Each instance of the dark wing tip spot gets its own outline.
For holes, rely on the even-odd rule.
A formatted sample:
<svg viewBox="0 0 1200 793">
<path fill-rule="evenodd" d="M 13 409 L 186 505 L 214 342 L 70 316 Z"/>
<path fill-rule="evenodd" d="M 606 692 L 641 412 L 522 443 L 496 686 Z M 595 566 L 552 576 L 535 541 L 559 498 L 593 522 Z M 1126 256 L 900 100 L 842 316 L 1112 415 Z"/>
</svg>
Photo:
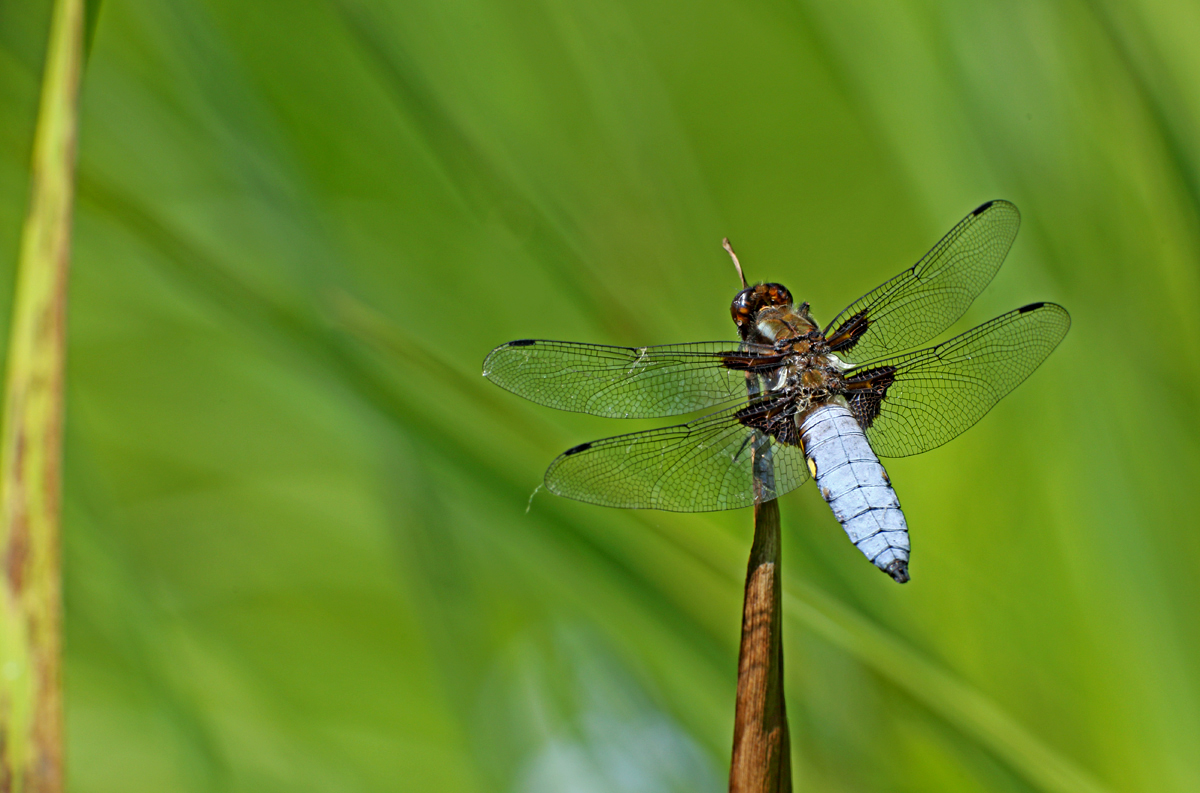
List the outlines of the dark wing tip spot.
<svg viewBox="0 0 1200 793">
<path fill-rule="evenodd" d="M 1018 309 L 1018 313 L 1026 313 L 1043 307 L 1048 304 L 1044 301 L 1025 305 Z"/>
<path fill-rule="evenodd" d="M 887 566 L 884 571 L 888 574 L 898 583 L 902 584 L 908 582 L 910 578 L 907 567 L 907 560 L 896 559 Z"/>
<path fill-rule="evenodd" d="M 517 340 L 509 342 L 506 346 L 511 347 L 516 347 L 529 346 L 535 344 L 536 340 L 532 339 L 525 339 L 521 340 Z"/>
<path fill-rule="evenodd" d="M 592 447 L 592 443 L 588 442 L 575 446 L 563 453 L 563 456 L 571 455 L 585 451 Z"/>
<path fill-rule="evenodd" d="M 985 203 L 976 208 L 972 213 L 972 216 L 977 216 L 985 211 L 995 204 L 997 202 L 994 200 Z"/>
</svg>

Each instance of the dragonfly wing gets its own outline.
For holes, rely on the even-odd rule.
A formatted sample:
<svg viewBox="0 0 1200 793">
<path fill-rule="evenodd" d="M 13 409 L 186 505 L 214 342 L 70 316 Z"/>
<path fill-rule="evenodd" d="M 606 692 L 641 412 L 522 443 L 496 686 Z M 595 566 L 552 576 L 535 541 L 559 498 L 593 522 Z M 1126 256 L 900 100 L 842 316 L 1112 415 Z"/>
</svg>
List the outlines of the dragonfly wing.
<svg viewBox="0 0 1200 793">
<path fill-rule="evenodd" d="M 1001 265 L 1018 231 L 1021 217 L 1016 207 L 1007 201 L 995 200 L 980 206 L 955 226 L 916 264 L 868 293 L 843 310 L 826 328 L 825 334 L 833 351 L 852 361 L 866 361 L 914 347 L 935 337 L 963 315 L 973 300 L 991 280 Z"/>
<path fill-rule="evenodd" d="M 766 400 L 754 406 L 727 409 L 681 425 L 617 436 L 577 446 L 553 461 L 546 474 L 546 486 L 558 495 L 603 506 L 627 508 L 649 508 L 681 512 L 715 511 L 749 506 L 755 502 L 753 474 L 755 455 L 770 457 L 774 480 L 762 497 L 767 501 L 802 485 L 810 475 L 795 430 L 794 415 L 778 410 L 776 401 Z"/>
<path fill-rule="evenodd" d="M 546 340 L 523 340 L 506 343 L 492 351 L 484 361 L 484 375 L 501 387 L 538 404 L 569 411 L 613 418 L 644 418 L 680 415 L 747 398 L 747 372 L 763 371 L 779 366 L 783 359 L 770 348 L 736 342 L 705 342 L 633 348 Z"/>
<path fill-rule="evenodd" d="M 1067 310 L 1054 303 L 1034 303 L 999 316 L 935 347 L 869 363 L 846 373 L 847 399 L 855 416 L 863 427 L 874 451 L 881 457 L 902 457 L 927 451 L 948 442 L 980 420 L 997 402 L 1028 377 L 1065 337 L 1071 323 Z"/>
</svg>

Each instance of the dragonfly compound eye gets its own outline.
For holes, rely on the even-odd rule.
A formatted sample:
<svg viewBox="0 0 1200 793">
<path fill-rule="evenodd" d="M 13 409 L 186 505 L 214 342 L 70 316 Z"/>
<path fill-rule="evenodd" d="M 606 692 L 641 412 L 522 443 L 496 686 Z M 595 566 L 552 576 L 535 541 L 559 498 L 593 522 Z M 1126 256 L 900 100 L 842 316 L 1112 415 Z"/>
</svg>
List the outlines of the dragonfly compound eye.
<svg viewBox="0 0 1200 793">
<path fill-rule="evenodd" d="M 792 302 L 792 297 L 789 290 L 781 284 L 775 283 L 770 283 L 762 285 L 765 291 L 765 302 L 771 305 L 790 305 Z"/>
<path fill-rule="evenodd" d="M 740 291 L 735 297 L 731 304 L 731 314 L 734 322 L 740 328 L 744 325 L 753 321 L 759 307 L 759 301 L 755 294 L 757 287 L 750 287 Z"/>
<path fill-rule="evenodd" d="M 731 305 L 731 313 L 735 323 L 741 329 L 745 324 L 754 322 L 758 316 L 759 310 L 771 306 L 791 305 L 792 297 L 788 289 L 779 283 L 762 283 L 742 290 L 736 295 Z"/>
</svg>

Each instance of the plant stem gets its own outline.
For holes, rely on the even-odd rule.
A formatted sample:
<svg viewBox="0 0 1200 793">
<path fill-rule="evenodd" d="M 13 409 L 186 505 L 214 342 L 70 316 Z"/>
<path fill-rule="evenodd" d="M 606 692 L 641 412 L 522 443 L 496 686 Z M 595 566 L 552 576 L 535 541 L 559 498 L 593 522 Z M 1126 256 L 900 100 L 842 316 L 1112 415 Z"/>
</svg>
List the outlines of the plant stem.
<svg viewBox="0 0 1200 793">
<path fill-rule="evenodd" d="M 791 789 L 790 746 L 783 687 L 782 621 L 780 559 L 780 514 L 777 499 L 761 500 L 767 490 L 772 497 L 774 491 L 769 451 L 765 454 L 756 453 L 754 483 L 759 496 L 754 507 L 755 532 L 746 577 L 739 663 L 734 735 L 729 790 L 733 793 L 789 793 Z"/>
<path fill-rule="evenodd" d="M 53 13 L 31 164 L 30 204 L 23 229 L 8 354 L 0 454 L 0 632 L 0 790 L 27 793 L 56 793 L 62 790 L 61 587 L 59 520 L 67 279 L 72 210 L 77 121 L 77 96 L 81 65 L 84 0 L 57 0 Z"/>
</svg>

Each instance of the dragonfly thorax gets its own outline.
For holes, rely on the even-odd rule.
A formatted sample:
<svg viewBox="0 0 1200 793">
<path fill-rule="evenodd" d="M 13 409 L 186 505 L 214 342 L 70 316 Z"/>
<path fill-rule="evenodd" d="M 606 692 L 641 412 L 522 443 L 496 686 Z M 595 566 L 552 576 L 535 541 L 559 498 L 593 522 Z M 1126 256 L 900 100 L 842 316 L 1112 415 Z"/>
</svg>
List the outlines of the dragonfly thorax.
<svg viewBox="0 0 1200 793">
<path fill-rule="evenodd" d="M 819 341 L 823 338 L 809 312 L 809 304 L 805 302 L 796 307 L 789 303 L 766 305 L 759 309 L 754 316 L 753 322 L 739 323 L 739 331 L 744 341 L 763 344 L 771 344 L 779 347 L 787 342 L 790 347 L 808 341 Z"/>
</svg>

